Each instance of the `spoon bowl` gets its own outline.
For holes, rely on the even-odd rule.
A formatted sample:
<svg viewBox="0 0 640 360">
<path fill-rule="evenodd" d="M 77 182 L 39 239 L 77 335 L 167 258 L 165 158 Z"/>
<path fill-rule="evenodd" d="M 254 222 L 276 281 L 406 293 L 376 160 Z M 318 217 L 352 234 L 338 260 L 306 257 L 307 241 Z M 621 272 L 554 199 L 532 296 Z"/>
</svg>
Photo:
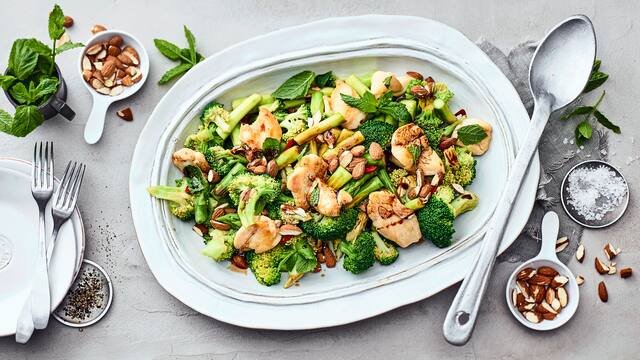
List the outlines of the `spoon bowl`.
<svg viewBox="0 0 640 360">
<path fill-rule="evenodd" d="M 124 45 L 133 47 L 138 53 L 140 60 L 138 67 L 142 73 L 142 79 L 138 82 L 124 89 L 119 95 L 115 96 L 106 95 L 98 93 L 88 82 L 83 81 L 83 83 L 92 96 L 93 104 L 91 112 L 85 126 L 84 139 L 89 144 L 96 144 L 100 139 L 103 132 L 106 113 L 111 104 L 129 97 L 142 88 L 148 76 L 149 70 L 149 57 L 143 45 L 137 38 L 126 32 L 118 30 L 107 30 L 96 34 L 90 39 L 80 55 L 78 65 L 81 78 L 82 76 L 82 61 L 88 48 L 95 44 L 106 42 L 115 35 L 122 36 Z"/>
<path fill-rule="evenodd" d="M 506 288 L 506 298 L 509 309 L 514 316 L 520 323 L 529 328 L 535 330 L 543 331 L 556 329 L 569 321 L 573 316 L 578 308 L 579 300 L 579 287 L 575 277 L 568 267 L 558 260 L 555 250 L 556 241 L 559 227 L 559 220 L 556 212 L 549 212 L 544 215 L 542 226 L 542 245 L 539 254 L 535 257 L 525 262 L 515 269 L 509 278 Z M 538 269 L 543 266 L 547 266 L 557 270 L 559 274 L 568 278 L 568 282 L 564 286 L 568 296 L 567 306 L 563 308 L 553 320 L 545 320 L 538 323 L 531 322 L 526 319 L 513 302 L 513 291 L 518 289 L 516 282 L 517 276 L 523 269 L 528 268 Z"/>
<path fill-rule="evenodd" d="M 588 17 L 581 15 L 575 15 L 554 27 L 536 50 L 531 63 L 529 75 L 529 84 L 534 100 L 552 94 L 551 110 L 554 111 L 567 105 L 576 99 L 582 92 L 588 80 L 596 56 L 596 41 L 592 24 Z M 562 56 L 558 56 L 561 51 Z"/>
</svg>

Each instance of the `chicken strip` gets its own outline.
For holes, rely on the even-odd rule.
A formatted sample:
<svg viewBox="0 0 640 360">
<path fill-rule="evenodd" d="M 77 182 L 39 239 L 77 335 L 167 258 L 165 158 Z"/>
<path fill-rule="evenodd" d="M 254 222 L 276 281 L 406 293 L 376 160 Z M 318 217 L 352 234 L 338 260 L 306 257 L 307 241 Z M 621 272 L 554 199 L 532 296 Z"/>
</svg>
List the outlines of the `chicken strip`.
<svg viewBox="0 0 640 360">
<path fill-rule="evenodd" d="M 287 187 L 291 192 L 297 206 L 305 210 L 309 209 L 308 195 L 315 179 L 317 178 L 324 179 L 327 172 L 328 166 L 322 158 L 312 153 L 301 158 L 292 173 L 287 178 Z"/>
<path fill-rule="evenodd" d="M 236 234 L 234 240 L 234 247 L 239 250 L 244 251 L 255 250 L 256 253 L 262 253 L 272 249 L 280 242 L 281 236 L 279 233 L 279 228 L 275 221 L 266 216 L 261 215 L 257 218 L 255 223 L 249 226 L 240 228 Z"/>
<path fill-rule="evenodd" d="M 262 108 L 256 120 L 251 124 L 242 124 L 240 130 L 240 141 L 255 150 L 261 150 L 264 142 L 267 138 L 273 138 L 280 141 L 282 137 L 282 128 L 274 115 L 269 110 Z"/>
<path fill-rule="evenodd" d="M 189 165 L 198 167 L 205 175 L 210 171 L 210 167 L 204 155 L 201 153 L 188 148 L 183 148 L 173 153 L 172 158 L 173 163 L 180 171 L 184 171 L 184 168 Z"/>
<path fill-rule="evenodd" d="M 381 235 L 403 248 L 409 247 L 408 246 L 421 240 L 422 236 L 419 229 L 419 225 L 416 216 L 410 212 L 403 213 L 407 217 L 402 217 L 394 212 L 394 203 L 396 196 L 390 192 L 385 190 L 373 192 L 369 196 L 369 201 L 367 205 L 367 214 L 372 221 L 372 224 Z"/>
<path fill-rule="evenodd" d="M 341 113 L 346 121 L 341 125 L 345 128 L 352 130 L 358 128 L 363 121 L 365 120 L 366 114 L 358 109 L 347 105 L 342 99 L 341 94 L 343 94 L 354 97 L 359 97 L 356 91 L 343 81 L 338 80 L 334 89 L 331 95 L 330 101 L 331 109 L 335 112 Z"/>
<path fill-rule="evenodd" d="M 311 187 L 311 189 L 318 188 L 319 192 L 318 199 L 318 203 L 314 207 L 319 213 L 326 216 L 335 217 L 339 215 L 341 207 L 338 202 L 336 190 L 329 186 L 322 180 L 317 177 Z M 315 190 L 311 190 L 312 193 Z"/>
</svg>

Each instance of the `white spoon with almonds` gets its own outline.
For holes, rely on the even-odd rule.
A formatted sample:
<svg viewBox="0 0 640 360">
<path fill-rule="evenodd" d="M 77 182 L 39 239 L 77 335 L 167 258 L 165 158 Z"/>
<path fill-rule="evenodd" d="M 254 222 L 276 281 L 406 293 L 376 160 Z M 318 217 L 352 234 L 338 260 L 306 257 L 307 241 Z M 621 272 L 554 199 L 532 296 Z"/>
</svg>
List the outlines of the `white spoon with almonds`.
<svg viewBox="0 0 640 360">
<path fill-rule="evenodd" d="M 574 274 L 556 257 L 556 243 L 559 227 L 559 218 L 555 212 L 546 212 L 542 222 L 542 240 L 541 249 L 538 255 L 520 265 L 512 274 L 507 282 L 506 293 L 507 304 L 514 317 L 522 324 L 532 329 L 541 331 L 556 329 L 569 321 L 576 311 L 579 303 L 579 289 Z"/>
<path fill-rule="evenodd" d="M 85 127 L 84 138 L 87 143 L 94 144 L 98 142 L 102 136 L 107 110 L 112 103 L 126 98 L 134 94 L 142 87 L 148 76 L 149 68 L 149 57 L 141 42 L 131 35 L 123 31 L 115 30 L 110 30 L 97 33 L 91 38 L 79 58 L 79 70 L 85 86 L 91 94 L 93 99 L 93 106 Z"/>
</svg>

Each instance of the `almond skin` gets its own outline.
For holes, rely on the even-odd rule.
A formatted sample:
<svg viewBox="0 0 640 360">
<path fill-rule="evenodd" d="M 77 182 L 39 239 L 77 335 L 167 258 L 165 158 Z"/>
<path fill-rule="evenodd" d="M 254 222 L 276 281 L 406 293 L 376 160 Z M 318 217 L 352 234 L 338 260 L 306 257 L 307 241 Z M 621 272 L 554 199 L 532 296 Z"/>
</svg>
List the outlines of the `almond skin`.
<svg viewBox="0 0 640 360">
<path fill-rule="evenodd" d="M 552 278 L 559 274 L 558 273 L 554 268 L 547 266 L 542 266 L 538 268 L 537 273 L 545 276 L 552 277 Z"/>
<path fill-rule="evenodd" d="M 608 300 L 608 292 L 605 284 L 604 281 L 601 281 L 598 285 L 598 295 L 602 302 L 607 302 Z"/>
<path fill-rule="evenodd" d="M 598 257 L 595 257 L 594 262 L 595 268 L 599 274 L 607 274 L 609 270 L 609 267 L 603 263 L 602 262 Z"/>
<path fill-rule="evenodd" d="M 628 267 L 620 270 L 620 274 L 621 278 L 628 278 L 632 276 L 632 268 Z"/>
</svg>

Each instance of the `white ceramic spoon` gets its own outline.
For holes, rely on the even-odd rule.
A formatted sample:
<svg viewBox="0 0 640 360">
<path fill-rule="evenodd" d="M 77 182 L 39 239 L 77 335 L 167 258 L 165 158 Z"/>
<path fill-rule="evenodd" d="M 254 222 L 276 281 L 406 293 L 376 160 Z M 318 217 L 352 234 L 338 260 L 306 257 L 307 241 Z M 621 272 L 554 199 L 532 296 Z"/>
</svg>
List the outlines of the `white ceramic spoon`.
<svg viewBox="0 0 640 360">
<path fill-rule="evenodd" d="M 550 330 L 555 329 L 563 325 L 570 320 L 575 313 L 579 303 L 579 288 L 574 275 L 566 265 L 559 261 L 556 254 L 556 241 L 558 236 L 559 224 L 559 220 L 558 215 L 554 212 L 549 212 L 545 214 L 542 223 L 542 242 L 539 254 L 535 257 L 525 262 L 515 269 L 509 278 L 506 288 L 506 293 L 507 303 L 511 312 L 518 321 L 529 328 L 536 330 Z M 542 266 L 548 266 L 554 268 L 559 274 L 568 278 L 568 282 L 563 286 L 568 294 L 568 301 L 566 307 L 562 308 L 556 317 L 552 320 L 547 320 L 537 323 L 530 322 L 521 314 L 513 303 L 512 294 L 514 289 L 517 289 L 516 279 L 522 269 L 529 268 L 537 269 Z"/>
<path fill-rule="evenodd" d="M 82 63 L 85 52 L 88 48 L 97 43 L 106 42 L 113 36 L 118 35 L 123 38 L 123 46 L 132 46 L 138 53 L 140 60 L 139 68 L 142 72 L 142 79 L 137 83 L 125 88 L 123 92 L 116 96 L 105 95 L 97 92 L 90 84 L 83 80 L 85 86 L 91 94 L 93 99 L 93 105 L 85 127 L 84 137 L 86 142 L 90 144 L 96 144 L 100 139 L 103 132 L 106 113 L 110 105 L 115 102 L 126 98 L 137 92 L 143 85 L 148 77 L 149 69 L 149 58 L 146 50 L 138 39 L 126 32 L 118 30 L 109 30 L 95 34 L 89 41 L 79 57 L 78 68 L 82 79 Z"/>
</svg>

